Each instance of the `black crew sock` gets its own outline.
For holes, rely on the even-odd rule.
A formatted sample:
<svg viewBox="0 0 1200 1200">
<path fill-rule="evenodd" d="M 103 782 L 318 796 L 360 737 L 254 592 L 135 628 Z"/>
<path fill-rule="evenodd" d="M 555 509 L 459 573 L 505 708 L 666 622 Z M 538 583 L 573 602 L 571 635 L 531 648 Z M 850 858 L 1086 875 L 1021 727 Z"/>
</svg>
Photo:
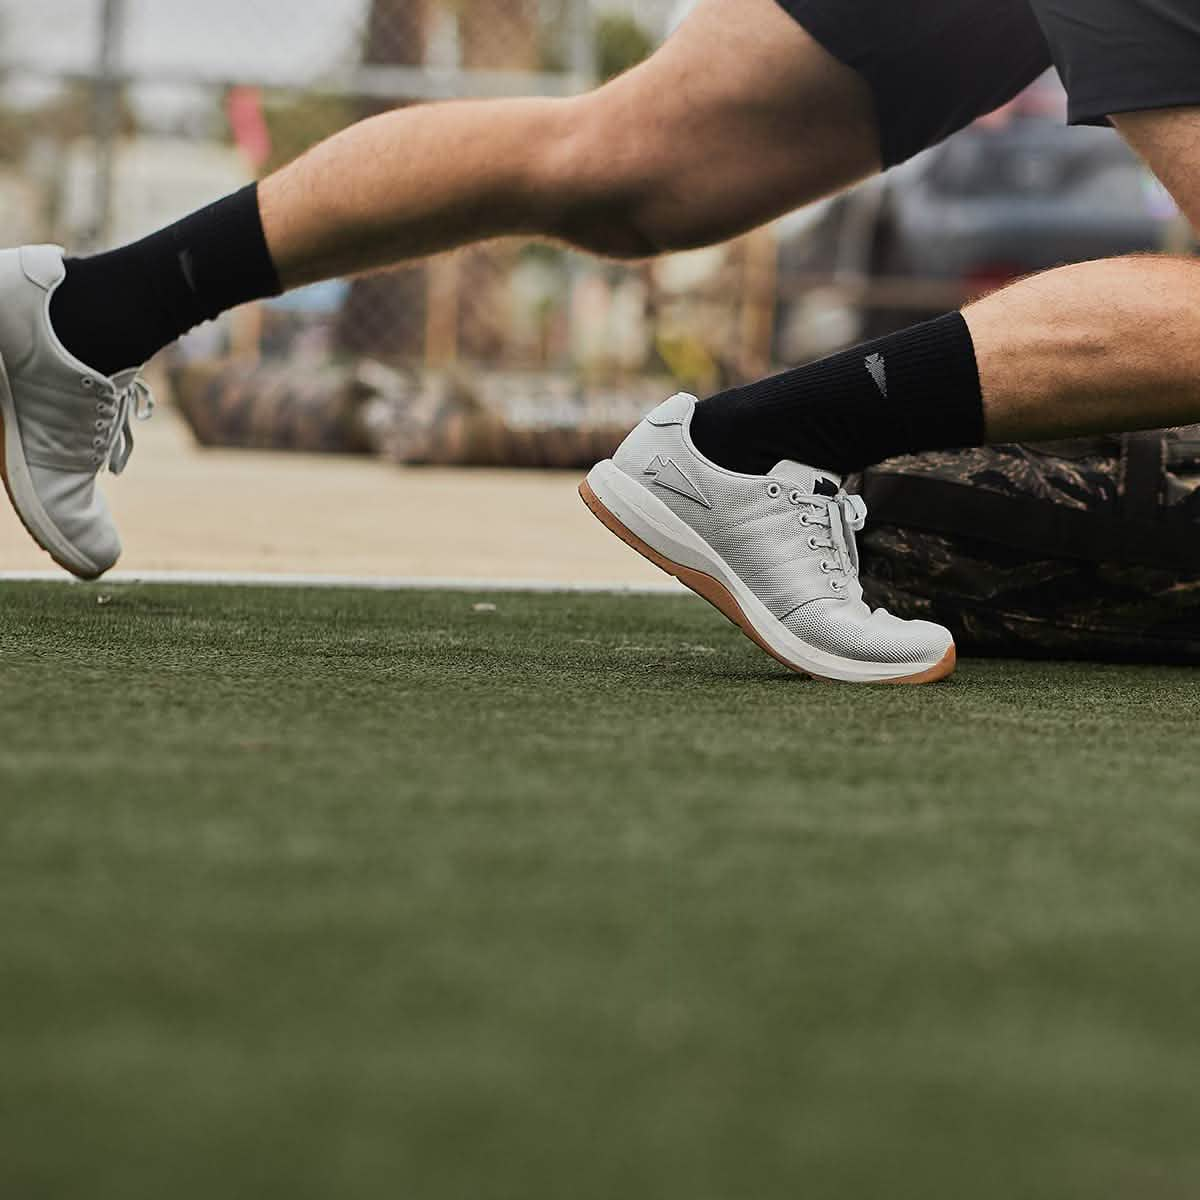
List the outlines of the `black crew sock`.
<svg viewBox="0 0 1200 1200">
<path fill-rule="evenodd" d="M 784 458 L 846 474 L 898 455 L 982 444 L 985 435 L 981 388 L 972 338 L 963 316 L 955 313 L 759 382 L 716 395 L 696 406 L 690 436 L 702 454 L 726 469 L 754 475 L 766 474 Z"/>
<path fill-rule="evenodd" d="M 268 249 L 259 212 L 257 185 L 251 185 L 138 242 L 96 256 L 66 260 L 66 276 L 51 299 L 50 318 L 57 335 L 71 353 L 98 372 L 108 375 L 137 366 L 193 327 L 247 301 L 280 293 L 280 282 Z"/>
</svg>

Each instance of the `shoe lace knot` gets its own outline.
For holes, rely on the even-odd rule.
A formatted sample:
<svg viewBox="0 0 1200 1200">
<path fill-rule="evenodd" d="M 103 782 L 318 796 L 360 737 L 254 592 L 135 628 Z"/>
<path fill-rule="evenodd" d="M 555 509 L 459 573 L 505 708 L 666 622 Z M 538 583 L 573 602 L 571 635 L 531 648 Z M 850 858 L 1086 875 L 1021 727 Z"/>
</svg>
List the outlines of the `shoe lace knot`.
<svg viewBox="0 0 1200 1200">
<path fill-rule="evenodd" d="M 828 540 L 820 541 L 810 538 L 811 547 L 831 550 L 835 556 L 834 560 L 822 566 L 827 572 L 836 571 L 857 577 L 859 561 L 855 535 L 864 529 L 868 513 L 867 505 L 861 496 L 849 494 L 842 488 L 835 497 L 830 498 L 822 496 L 793 493 L 793 502 L 806 510 L 801 516 L 801 524 L 828 529 Z"/>
<path fill-rule="evenodd" d="M 125 383 L 110 382 L 98 397 L 97 406 L 96 435 L 93 440 L 94 460 L 97 467 L 106 465 L 115 476 L 124 471 L 134 448 L 133 423 L 147 421 L 153 415 L 155 404 L 152 392 L 140 375 L 136 374 Z"/>
</svg>

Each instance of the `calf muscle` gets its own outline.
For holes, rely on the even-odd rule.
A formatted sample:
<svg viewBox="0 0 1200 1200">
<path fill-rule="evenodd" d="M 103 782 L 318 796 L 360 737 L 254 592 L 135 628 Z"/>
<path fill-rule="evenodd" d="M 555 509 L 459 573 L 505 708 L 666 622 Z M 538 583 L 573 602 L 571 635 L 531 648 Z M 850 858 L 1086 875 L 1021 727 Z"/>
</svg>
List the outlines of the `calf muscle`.
<svg viewBox="0 0 1200 1200">
<path fill-rule="evenodd" d="M 1193 260 L 1143 256 L 1065 267 L 1022 281 L 966 309 L 965 315 L 974 339 L 984 399 L 988 441 L 1002 442 L 1154 428 L 1200 421 L 1200 265 Z"/>
<path fill-rule="evenodd" d="M 1152 428 L 1200 421 L 1200 265 L 1193 259 L 1139 256 L 1066 267 L 1020 282 L 970 307 L 965 314 L 976 344 L 990 441 L 1006 441 Z M 1181 108 L 1114 115 L 1116 126 L 1159 177 L 1195 228 L 1200 228 L 1200 108 Z"/>
</svg>

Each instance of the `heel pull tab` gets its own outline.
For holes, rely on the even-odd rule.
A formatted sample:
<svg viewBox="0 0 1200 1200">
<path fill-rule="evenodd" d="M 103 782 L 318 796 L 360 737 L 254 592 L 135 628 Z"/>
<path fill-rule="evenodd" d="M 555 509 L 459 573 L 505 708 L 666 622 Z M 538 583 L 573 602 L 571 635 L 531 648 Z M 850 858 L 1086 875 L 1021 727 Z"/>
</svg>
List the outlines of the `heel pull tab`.
<svg viewBox="0 0 1200 1200">
<path fill-rule="evenodd" d="M 23 246 L 20 250 L 20 259 L 22 270 L 28 280 L 48 292 L 54 289 L 65 277 L 66 272 L 63 260 L 64 251 L 61 247 L 54 245 Z"/>
<path fill-rule="evenodd" d="M 679 426 L 687 423 L 695 406 L 698 402 L 695 396 L 681 392 L 661 404 L 646 417 L 647 422 L 657 427 Z"/>
</svg>

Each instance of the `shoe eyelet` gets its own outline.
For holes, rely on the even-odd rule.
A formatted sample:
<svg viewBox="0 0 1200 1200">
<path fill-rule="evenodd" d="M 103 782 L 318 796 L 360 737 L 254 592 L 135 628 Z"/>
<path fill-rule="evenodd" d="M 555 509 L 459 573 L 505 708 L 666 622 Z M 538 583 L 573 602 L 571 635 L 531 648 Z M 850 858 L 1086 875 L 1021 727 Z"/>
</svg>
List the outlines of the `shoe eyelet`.
<svg viewBox="0 0 1200 1200">
<path fill-rule="evenodd" d="M 794 505 L 801 505 L 803 497 L 799 490 L 793 490 L 789 495 L 789 501 Z"/>
<path fill-rule="evenodd" d="M 843 590 L 844 586 L 843 582 L 836 580 L 831 580 L 830 585 L 832 590 L 839 593 Z"/>
<path fill-rule="evenodd" d="M 831 573 L 835 566 L 828 560 L 822 560 L 820 564 L 820 568 L 823 573 L 827 575 Z"/>
<path fill-rule="evenodd" d="M 83 377 L 81 380 L 82 387 L 86 390 L 92 390 L 95 385 L 95 381 L 90 377 Z"/>
<path fill-rule="evenodd" d="M 807 540 L 807 543 L 810 550 L 815 551 L 820 547 L 815 537 L 810 536 Z"/>
<path fill-rule="evenodd" d="M 799 520 L 800 524 L 805 527 L 809 527 L 813 524 L 807 512 L 805 512 L 800 514 Z"/>
<path fill-rule="evenodd" d="M 767 485 L 766 490 L 767 495 L 772 499 L 777 499 L 782 493 L 782 489 L 777 483 L 771 483 Z"/>
</svg>

